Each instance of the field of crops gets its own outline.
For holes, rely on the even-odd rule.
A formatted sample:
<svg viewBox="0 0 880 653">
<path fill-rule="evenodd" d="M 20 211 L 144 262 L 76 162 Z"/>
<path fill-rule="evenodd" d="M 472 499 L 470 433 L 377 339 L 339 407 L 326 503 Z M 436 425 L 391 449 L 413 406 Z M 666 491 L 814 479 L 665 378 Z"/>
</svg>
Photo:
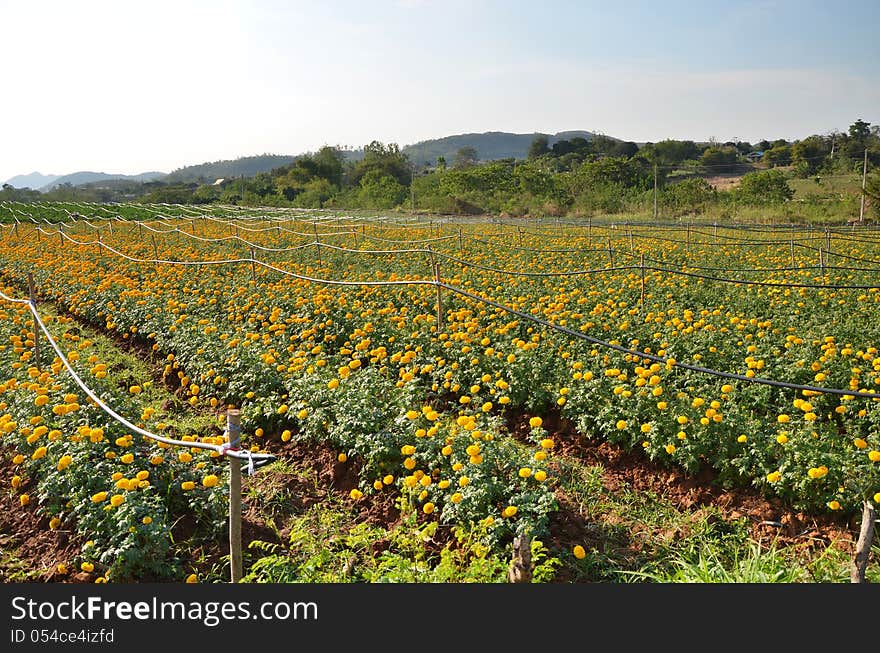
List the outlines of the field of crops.
<svg viewBox="0 0 880 653">
<path fill-rule="evenodd" d="M 53 528 L 67 525 L 88 539 L 75 563 L 107 580 L 166 577 L 171 523 L 185 513 L 224 532 L 228 462 L 221 451 L 226 407 L 241 408 L 242 444 L 255 455 L 307 442 L 329 446 L 358 476 L 348 500 L 366 505 L 389 491 L 406 497 L 422 521 L 479 528 L 487 547 L 507 547 L 515 535 L 543 538 L 557 505 L 559 434 L 544 427 L 564 421 L 587 438 L 614 443 L 660 464 L 692 473 L 709 468 L 724 487 L 749 487 L 811 514 L 859 515 L 864 501 L 880 501 L 880 235 L 870 228 L 629 223 L 368 216 L 317 211 L 154 205 L 0 205 L 0 289 L 7 298 L 27 300 L 30 275 L 37 310 L 61 351 L 56 351 L 34 322 L 29 303 L 0 303 L 0 443 L 16 468 L 2 483 L 16 493 L 21 507 L 34 502 Z M 152 380 L 112 367 L 82 330 L 87 325 L 128 343 L 144 357 L 164 358 L 163 380 L 190 409 L 215 418 L 209 432 L 191 432 L 167 421 Z M 137 434 L 88 398 L 65 364 L 114 411 L 152 434 L 211 447 L 179 447 Z"/>
</svg>

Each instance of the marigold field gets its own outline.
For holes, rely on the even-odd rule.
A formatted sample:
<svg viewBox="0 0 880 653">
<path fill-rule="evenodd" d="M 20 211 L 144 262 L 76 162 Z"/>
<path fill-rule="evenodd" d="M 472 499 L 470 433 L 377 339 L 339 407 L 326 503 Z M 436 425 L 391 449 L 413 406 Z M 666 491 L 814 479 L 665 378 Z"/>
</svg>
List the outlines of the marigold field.
<svg viewBox="0 0 880 653">
<path fill-rule="evenodd" d="M 747 487 L 811 514 L 859 515 L 864 501 L 880 501 L 880 389 L 880 233 L 868 227 L 810 227 L 791 225 L 678 224 L 349 215 L 324 211 L 157 205 L 0 205 L 0 291 L 25 300 L 31 274 L 37 308 L 75 372 L 109 405 L 143 429 L 175 439 L 223 443 L 225 408 L 240 407 L 243 444 L 254 452 L 280 452 L 301 442 L 329 446 L 358 477 L 346 500 L 366 506 L 390 491 L 405 497 L 421 521 L 480 528 L 486 548 L 507 546 L 518 533 L 541 539 L 557 506 L 559 436 L 544 428 L 548 419 L 568 421 L 579 434 L 635 451 L 660 465 L 693 473 L 709 468 L 723 487 Z M 28 305 L 0 301 L 0 445 L 14 464 L 14 475 L 0 480 L 21 506 L 35 507 L 52 528 L 71 528 L 86 542 L 70 566 L 101 571 L 99 581 L 175 577 L 168 534 L 173 521 L 187 513 L 223 537 L 229 461 L 215 451 L 170 446 L 132 433 L 88 399 L 33 321 Z M 163 380 L 191 410 L 213 417 L 211 432 L 191 432 L 166 420 L 153 381 L 114 367 L 82 331 L 87 325 L 130 345 L 143 356 L 164 358 Z M 528 415 L 526 437 L 512 437 L 512 418 Z"/>
</svg>

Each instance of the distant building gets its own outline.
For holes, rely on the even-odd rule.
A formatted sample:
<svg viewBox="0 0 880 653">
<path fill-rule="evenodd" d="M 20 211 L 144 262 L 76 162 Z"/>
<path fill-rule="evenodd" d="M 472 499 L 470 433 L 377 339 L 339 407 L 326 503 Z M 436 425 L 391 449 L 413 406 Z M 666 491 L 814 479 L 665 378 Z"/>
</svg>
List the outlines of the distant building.
<svg viewBox="0 0 880 653">
<path fill-rule="evenodd" d="M 764 155 L 764 151 L 753 151 L 744 155 L 743 157 L 750 162 L 760 161 Z"/>
<path fill-rule="evenodd" d="M 218 186 L 222 184 L 225 180 L 225 178 L 219 178 L 211 185 L 216 186 Z"/>
</svg>

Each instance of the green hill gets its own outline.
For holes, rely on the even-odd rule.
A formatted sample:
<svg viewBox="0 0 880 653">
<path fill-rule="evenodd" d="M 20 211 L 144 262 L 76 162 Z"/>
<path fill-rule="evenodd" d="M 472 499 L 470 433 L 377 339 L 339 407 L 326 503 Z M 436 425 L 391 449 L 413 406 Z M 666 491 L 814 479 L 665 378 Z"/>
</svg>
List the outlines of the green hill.
<svg viewBox="0 0 880 653">
<path fill-rule="evenodd" d="M 259 173 L 268 172 L 274 169 L 291 163 L 296 157 L 292 155 L 284 155 L 264 154 L 228 160 L 224 160 L 187 166 L 173 171 L 160 180 L 166 183 L 212 183 L 216 180 L 222 178 L 252 177 Z"/>
<path fill-rule="evenodd" d="M 408 156 L 410 160 L 418 165 L 434 165 L 441 155 L 451 164 L 457 151 L 465 147 L 473 147 L 477 152 L 479 160 L 484 161 L 509 158 L 520 159 L 526 158 L 529 147 L 536 136 L 542 135 L 548 137 L 548 144 L 552 146 L 557 141 L 580 137 L 590 141 L 596 134 L 586 131 L 566 131 L 553 134 L 529 133 L 525 134 L 502 132 L 468 133 L 453 135 L 437 139 L 423 141 L 403 147 L 402 152 Z"/>
</svg>

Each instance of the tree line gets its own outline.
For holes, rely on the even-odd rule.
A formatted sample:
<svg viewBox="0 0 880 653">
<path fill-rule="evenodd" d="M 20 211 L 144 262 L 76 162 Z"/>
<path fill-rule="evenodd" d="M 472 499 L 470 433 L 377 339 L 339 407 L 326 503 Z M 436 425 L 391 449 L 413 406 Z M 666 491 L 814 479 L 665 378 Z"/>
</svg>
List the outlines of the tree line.
<svg viewBox="0 0 880 653">
<path fill-rule="evenodd" d="M 698 143 L 687 140 L 667 140 L 639 145 L 600 135 L 590 139 L 578 137 L 549 144 L 547 136 L 536 136 L 525 158 L 481 161 L 474 148 L 461 147 L 449 163 L 442 156 L 433 162 L 413 163 L 396 144 L 374 141 L 364 147 L 362 158 L 353 162 L 340 147 L 326 146 L 267 172 L 210 183 L 163 182 L 98 184 L 82 187 L 60 186 L 46 193 L 3 186 L 0 200 L 33 201 L 45 200 L 130 201 L 157 203 L 264 205 L 308 208 L 406 210 L 446 214 L 547 215 L 584 215 L 645 212 L 659 202 L 666 216 L 715 210 L 721 215 L 735 207 L 783 204 L 794 197 L 790 180 L 814 178 L 819 185 L 823 176 L 860 174 L 866 158 L 873 171 L 880 164 L 880 128 L 858 119 L 846 131 L 813 136 L 797 141 L 761 141 L 755 144 L 739 141 Z M 732 173 L 743 174 L 738 186 L 729 190 L 719 190 L 706 179 Z M 880 175 L 872 171 L 866 190 L 875 214 L 880 206 Z"/>
</svg>

